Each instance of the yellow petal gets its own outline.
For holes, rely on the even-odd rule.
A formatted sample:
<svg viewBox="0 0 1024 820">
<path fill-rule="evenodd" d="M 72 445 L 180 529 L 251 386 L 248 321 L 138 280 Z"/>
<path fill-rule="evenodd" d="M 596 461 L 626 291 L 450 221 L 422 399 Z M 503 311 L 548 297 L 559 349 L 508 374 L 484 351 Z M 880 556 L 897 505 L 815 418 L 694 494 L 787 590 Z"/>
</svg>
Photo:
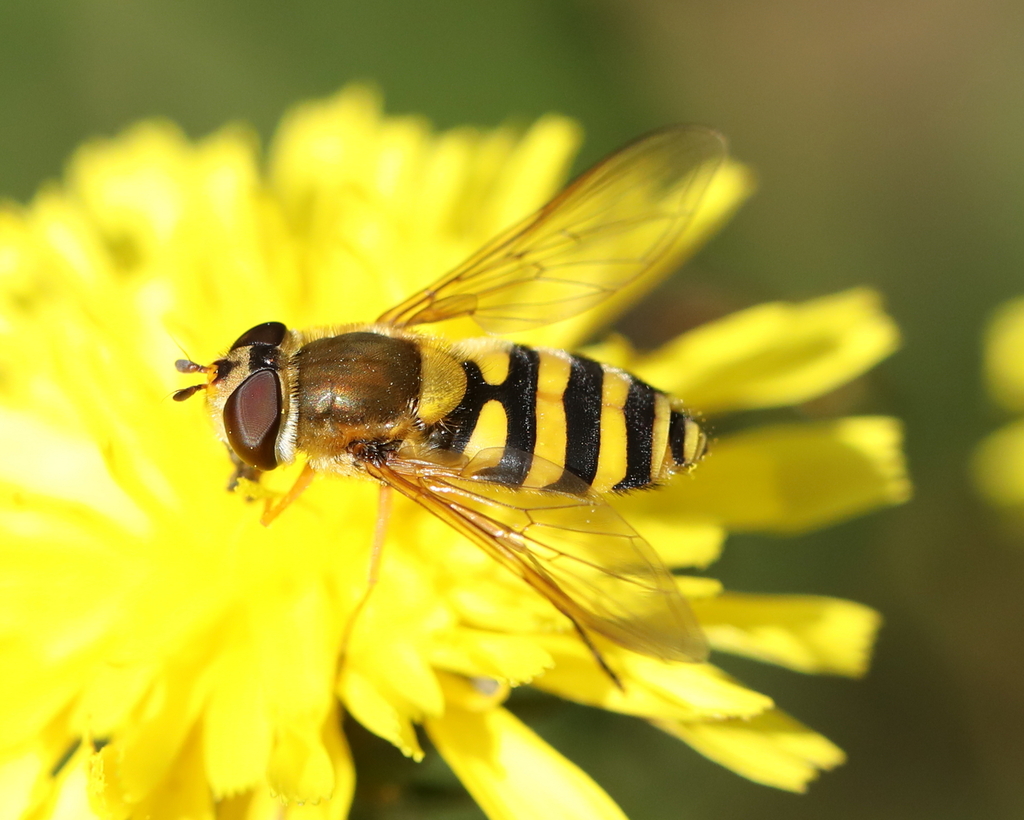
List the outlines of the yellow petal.
<svg viewBox="0 0 1024 820">
<path fill-rule="evenodd" d="M 282 795 L 275 793 L 268 787 L 262 785 L 253 791 L 220 802 L 218 816 L 224 820 L 343 820 L 349 815 L 355 784 L 355 772 L 351 755 L 347 742 L 341 730 L 339 715 L 333 714 L 325 724 L 323 734 L 324 745 L 331 759 L 334 770 L 334 789 L 331 795 L 314 802 L 300 803 L 290 800 L 283 805 Z"/>
<path fill-rule="evenodd" d="M 37 780 L 45 771 L 49 761 L 43 759 L 41 755 L 42 749 L 34 749 L 17 756 L 7 756 L 0 765 L 0 803 L 4 808 L 4 817 L 18 818 L 26 815 L 30 807 L 37 803 L 39 798 L 33 799 L 33 792 L 37 790 Z"/>
<path fill-rule="evenodd" d="M 972 470 L 976 484 L 984 496 L 994 505 L 1005 507 L 1024 507 L 1024 420 L 1018 420 L 1000 429 L 986 437 L 977 448 L 972 461 Z"/>
<path fill-rule="evenodd" d="M 280 203 L 265 196 L 254 136 L 237 127 L 226 128 L 199 143 L 187 166 L 189 208 L 178 230 L 179 240 L 173 246 L 181 258 L 175 260 L 173 286 L 163 303 L 162 319 L 166 315 L 169 301 L 177 307 L 170 312 L 171 327 L 182 345 L 205 344 L 225 345 L 225 339 L 218 334 L 232 333 L 266 317 L 268 295 L 276 315 L 288 321 L 305 283 L 296 258 L 296 247 L 288 233 Z"/>
<path fill-rule="evenodd" d="M 321 587 L 312 584 L 298 593 L 290 588 L 294 582 L 283 578 L 279 589 L 271 582 L 268 589 L 253 589 L 257 602 L 249 606 L 252 633 L 260 637 L 259 675 L 264 694 L 276 717 L 283 720 L 295 719 L 303 723 L 318 724 L 329 711 L 331 700 L 331 683 L 334 677 L 338 636 L 338 628 L 328 593 Z"/>
<path fill-rule="evenodd" d="M 0 480 L 28 491 L 72 502 L 102 513 L 134 533 L 146 532 L 147 523 L 134 503 L 111 478 L 106 468 L 100 448 L 93 442 L 21 414 L 0 408 L 0 447 L 6 456 L 0 460 Z M 60 471 L 50 468 L 57 463 L 61 464 Z"/>
<path fill-rule="evenodd" d="M 0 202 L 0 307 L 0 332 L 7 333 L 11 328 L 11 323 L 33 305 L 50 277 L 46 249 L 33 233 L 26 212 L 9 203 Z"/>
<path fill-rule="evenodd" d="M 381 99 L 379 93 L 365 86 L 353 85 L 328 99 L 311 101 L 294 106 L 281 119 L 270 150 L 269 175 L 275 190 L 296 222 L 309 218 L 316 208 L 321 206 L 323 193 L 339 189 L 364 177 L 371 167 L 368 161 L 381 121 Z"/>
<path fill-rule="evenodd" d="M 522 820 L 526 818 L 558 818 L 562 820 L 625 820 L 625 815 L 604 791 L 580 769 L 559 754 L 503 707 L 476 712 L 450 701 L 444 716 L 428 720 L 425 725 L 431 740 L 490 820 Z"/>
<path fill-rule="evenodd" d="M 688 720 L 728 716 L 749 717 L 760 714 L 773 706 L 771 699 L 744 686 L 710 664 L 667 663 L 626 651 L 599 640 L 595 642 L 606 660 L 624 681 L 624 689 L 620 689 L 599 666 L 587 647 L 574 635 L 538 636 L 538 640 L 555 657 L 556 665 L 533 683 L 536 687 L 567 699 L 609 710 L 646 717 Z"/>
<path fill-rule="evenodd" d="M 717 597 L 693 602 L 694 610 L 713 648 L 747 656 L 803 672 L 861 676 L 866 671 L 874 638 L 881 621 L 879 614 L 869 607 L 851 601 L 815 596 L 783 596 L 725 593 Z"/>
<path fill-rule="evenodd" d="M 645 656 L 629 654 L 624 657 L 628 678 L 632 681 L 639 681 L 645 686 L 697 714 L 708 716 L 728 716 L 747 717 L 759 714 L 773 706 L 769 697 L 748 688 L 715 667 L 706 663 L 667 663 Z"/>
<path fill-rule="evenodd" d="M 890 317 L 883 312 L 877 293 L 866 289 L 857 289 L 799 304 L 775 303 L 757 306 L 693 330 L 636 363 L 633 369 L 649 382 L 684 399 L 689 406 L 707 413 L 797 404 L 820 395 L 859 376 L 895 350 L 899 341 L 898 329 Z"/>
<path fill-rule="evenodd" d="M 64 728 L 63 721 L 58 718 L 20 750 L 8 751 L 0 767 L 0 818 L 27 818 L 57 816 L 78 816 L 59 813 L 62 807 L 73 805 L 86 810 L 84 761 L 87 755 L 82 743 L 72 740 Z M 55 813 L 49 816 L 46 806 Z M 86 811 L 79 816 L 91 816 Z"/>
<path fill-rule="evenodd" d="M 57 793 L 54 797 L 52 812 L 48 815 L 43 815 L 49 820 L 97 820 L 107 820 L 108 815 L 103 815 L 96 812 L 90 803 L 87 780 L 87 772 L 83 756 L 82 760 L 69 769 L 66 777 L 62 777 L 57 785 Z"/>
<path fill-rule="evenodd" d="M 987 380 L 992 394 L 1001 405 L 1012 411 L 1024 411 L 1024 298 L 1018 298 L 1001 305 L 992 318 L 986 330 L 984 349 L 984 362 Z"/>
<path fill-rule="evenodd" d="M 153 820 L 180 820 L 185 817 L 191 820 L 214 820 L 216 811 L 213 799 L 206 781 L 200 745 L 197 739 L 192 738 L 185 746 L 180 757 L 162 783 L 148 793 L 145 799 L 139 802 L 132 812 L 133 816 L 149 818 Z"/>
<path fill-rule="evenodd" d="M 178 820 L 182 817 L 213 820 L 214 812 L 213 800 L 205 776 L 198 732 L 194 732 L 181 746 L 174 744 L 173 759 L 166 760 L 158 779 L 141 790 L 126 782 L 122 777 L 128 770 L 126 764 L 138 750 L 130 749 L 127 756 L 112 744 L 105 746 L 97 753 L 88 756 L 88 797 L 93 810 L 102 817 L 121 817 L 134 816 L 158 818 L 162 820 Z M 137 770 L 131 777 L 137 777 Z"/>
<path fill-rule="evenodd" d="M 31 527 L 20 535 L 14 526 L 7 528 L 0 544 L 0 644 L 3 648 L 3 667 L 19 673 L 0 676 L 0 750 L 14 749 L 39 733 L 72 701 L 76 692 L 95 671 L 108 638 L 106 633 L 116 625 L 123 599 L 119 589 L 132 575 L 105 543 L 73 529 L 73 519 L 66 522 L 66 538 L 60 538 L 62 527 L 53 528 L 40 537 L 34 537 Z M 13 523 L 21 516 L 0 514 L 0 523 Z M 108 590 L 109 595 L 95 596 L 95 589 Z"/>
<path fill-rule="evenodd" d="M 640 493 L 612 499 L 613 504 L 622 514 L 653 547 L 666 565 L 673 568 L 693 567 L 702 568 L 709 566 L 720 556 L 727 534 L 725 528 L 718 523 L 705 520 L 687 520 L 678 515 L 662 515 L 661 511 L 668 507 L 666 500 L 661 498 L 662 490 L 649 493 Z M 691 484 L 693 478 L 689 476 L 678 476 L 673 483 L 681 485 L 683 490 Z"/>
<path fill-rule="evenodd" d="M 131 718 L 132 712 L 144 696 L 152 681 L 159 674 L 153 665 L 102 664 L 96 671 L 77 700 L 69 719 L 69 727 L 78 735 L 105 738 L 109 737 Z"/>
<path fill-rule="evenodd" d="M 189 156 L 194 149 L 177 126 L 167 121 L 151 121 L 137 124 L 115 140 L 96 140 L 84 145 L 77 150 L 69 166 L 68 175 L 70 186 L 98 222 L 103 233 L 115 241 L 129 238 L 138 243 L 133 253 L 149 258 L 152 252 L 169 241 L 188 206 L 186 170 Z"/>
<path fill-rule="evenodd" d="M 755 782 L 794 792 L 804 792 L 808 783 L 817 777 L 819 771 L 831 769 L 845 761 L 844 752 L 825 738 L 777 710 L 747 720 L 727 720 L 716 722 L 655 722 L 656 726 L 681 739 L 708 758 Z"/>
<path fill-rule="evenodd" d="M 341 676 L 340 694 L 348 711 L 367 729 L 393 744 L 405 755 L 419 761 L 423 759 L 423 752 L 417 740 L 411 717 L 403 712 L 366 676 L 348 666 Z"/>
<path fill-rule="evenodd" d="M 710 454 L 687 479 L 677 481 L 655 493 L 646 494 L 638 502 L 652 518 L 713 521 L 735 530 L 759 530 L 791 533 L 808 530 L 844 520 L 872 509 L 906 501 L 911 490 L 901 450 L 902 433 L 900 423 L 888 417 L 851 417 L 833 421 L 799 424 L 780 424 L 726 437 L 713 443 Z M 633 520 L 642 533 L 645 522 L 640 517 Z"/>
<path fill-rule="evenodd" d="M 318 803 L 329 798 L 334 793 L 335 783 L 334 774 L 335 768 L 323 736 L 321 727 L 314 724 L 292 721 L 287 725 L 279 728 L 274 744 L 267 773 L 267 780 L 273 792 L 282 796 L 287 801 L 297 803 Z"/>
<path fill-rule="evenodd" d="M 722 582 L 714 578 L 679 575 L 675 575 L 674 579 L 679 590 L 684 597 L 690 600 L 709 598 L 721 594 L 723 587 Z"/>
<path fill-rule="evenodd" d="M 421 650 L 407 640 L 398 639 L 390 643 L 381 643 L 373 647 L 368 646 L 368 642 L 354 643 L 346 661 L 372 678 L 376 689 L 413 721 L 419 721 L 426 715 L 440 714 L 443 710 L 443 696 L 434 671 Z"/>
<path fill-rule="evenodd" d="M 114 788 L 117 801 L 135 803 L 159 789 L 176 766 L 193 755 L 201 757 L 200 751 L 192 749 L 189 734 L 202 703 L 208 683 L 206 675 L 199 675 L 194 668 L 180 668 L 168 672 L 166 678 L 157 680 L 131 723 L 122 730 L 122 735 L 103 748 L 100 753 L 110 788 Z"/>
<path fill-rule="evenodd" d="M 436 647 L 430 661 L 437 667 L 469 677 L 489 677 L 514 685 L 528 682 L 555 663 L 551 656 L 530 637 L 511 635 L 463 627 L 451 630 L 447 640 Z"/>
<path fill-rule="evenodd" d="M 224 651 L 218 661 L 218 679 L 204 715 L 203 752 L 207 773 L 214 795 L 218 798 L 232 795 L 256 784 L 265 775 L 273 743 L 273 727 L 269 721 L 263 687 L 255 669 L 256 661 L 246 641 L 241 640 Z"/>
<path fill-rule="evenodd" d="M 87 791 L 89 802 L 95 813 L 105 818 L 129 816 L 132 808 L 124 792 L 119 775 L 119 760 L 120 752 L 114 746 L 107 745 L 88 756 L 86 763 L 88 777 L 87 784 Z"/>
<path fill-rule="evenodd" d="M 325 723 L 323 733 L 324 743 L 332 762 L 334 775 L 334 789 L 324 808 L 323 820 L 341 820 L 348 816 L 355 790 L 355 769 L 350 748 L 341 727 L 341 717 L 335 710 Z M 301 812 L 294 817 L 302 818 Z"/>
</svg>

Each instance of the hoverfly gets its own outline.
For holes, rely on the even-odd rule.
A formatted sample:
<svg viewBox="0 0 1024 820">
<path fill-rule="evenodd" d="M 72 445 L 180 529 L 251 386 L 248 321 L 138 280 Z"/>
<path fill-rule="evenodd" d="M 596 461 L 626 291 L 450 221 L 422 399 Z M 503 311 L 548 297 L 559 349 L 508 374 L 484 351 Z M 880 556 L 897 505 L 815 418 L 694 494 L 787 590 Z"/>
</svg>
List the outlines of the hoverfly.
<svg viewBox="0 0 1024 820">
<path fill-rule="evenodd" d="M 382 484 L 382 503 L 390 487 L 436 515 L 522 579 L 567 616 L 603 668 L 619 683 L 592 642 L 592 633 L 639 653 L 671 661 L 704 661 L 706 642 L 672 575 L 654 551 L 609 505 L 604 496 L 653 486 L 693 467 L 704 454 L 707 437 L 680 401 L 620 369 L 560 350 L 527 347 L 489 336 L 453 342 L 419 332 L 416 326 L 470 316 L 488 333 L 502 333 L 566 319 L 594 307 L 670 256 L 726 150 L 720 135 L 701 128 L 677 126 L 653 132 L 624 147 L 584 173 L 539 211 L 500 235 L 447 275 L 366 325 L 294 331 L 273 320 L 243 332 L 223 357 L 206 366 L 180 359 L 178 371 L 207 374 L 207 382 L 176 391 L 180 401 L 203 389 L 219 437 L 227 444 L 241 475 L 253 479 L 304 454 L 307 463 L 297 485 L 262 519 L 268 524 L 319 473 L 369 478 Z"/>
</svg>

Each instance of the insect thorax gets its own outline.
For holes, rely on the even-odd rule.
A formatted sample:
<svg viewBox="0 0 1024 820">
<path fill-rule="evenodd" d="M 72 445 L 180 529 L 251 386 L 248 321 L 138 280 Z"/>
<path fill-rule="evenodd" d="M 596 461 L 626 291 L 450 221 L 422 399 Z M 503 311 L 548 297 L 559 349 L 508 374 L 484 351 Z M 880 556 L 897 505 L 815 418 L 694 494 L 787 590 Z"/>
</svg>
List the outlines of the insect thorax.
<svg viewBox="0 0 1024 820">
<path fill-rule="evenodd" d="M 457 403 L 462 394 L 464 379 L 461 368 L 444 347 L 429 337 L 370 326 L 366 329 L 315 338 L 302 344 L 292 360 L 295 383 L 292 389 L 297 415 L 297 448 L 313 458 L 336 456 L 346 451 L 353 442 L 389 442 L 422 435 L 422 431 L 449 412 Z"/>
<path fill-rule="evenodd" d="M 320 450 L 340 452 L 353 440 L 387 439 L 393 437 L 415 406 L 420 392 L 420 356 L 416 346 L 407 340 L 370 332 L 353 332 L 316 339 L 302 346 L 294 357 L 296 385 L 293 390 L 298 417 L 298 447 L 311 455 Z"/>
</svg>

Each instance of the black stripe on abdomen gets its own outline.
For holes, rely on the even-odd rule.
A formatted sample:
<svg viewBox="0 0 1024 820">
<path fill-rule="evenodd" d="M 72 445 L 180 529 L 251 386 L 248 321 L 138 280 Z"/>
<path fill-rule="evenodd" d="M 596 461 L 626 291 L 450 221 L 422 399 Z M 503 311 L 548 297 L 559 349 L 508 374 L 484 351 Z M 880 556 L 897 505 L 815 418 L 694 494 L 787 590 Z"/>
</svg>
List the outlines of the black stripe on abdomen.
<svg viewBox="0 0 1024 820">
<path fill-rule="evenodd" d="M 502 383 L 496 385 L 486 382 L 478 364 L 471 360 L 463 361 L 462 366 L 467 378 L 465 391 L 460 403 L 446 418 L 431 435 L 431 445 L 463 453 L 472 438 L 482 409 L 487 402 L 497 399 L 504 408 L 507 421 L 506 437 L 502 444 L 505 448 L 532 456 L 536 445 L 537 426 L 536 417 L 536 401 L 539 367 L 539 354 L 530 348 L 516 345 L 508 349 L 509 363 L 507 376 Z M 521 484 L 530 470 L 530 460 L 517 455 L 503 456 L 493 472 L 494 479 L 508 485 Z"/>
<path fill-rule="evenodd" d="M 685 455 L 687 418 L 684 414 L 673 409 L 670 414 L 669 431 L 668 435 L 671 454 L 676 465 L 681 466 L 686 466 L 686 459 Z"/>
<path fill-rule="evenodd" d="M 486 382 L 478 364 L 472 361 L 461 362 L 466 378 L 466 387 L 460 403 L 444 420 L 431 437 L 431 443 L 440 448 L 460 453 L 464 451 L 478 422 L 483 405 L 492 398 L 491 392 L 496 388 Z"/>
<path fill-rule="evenodd" d="M 627 467 L 625 476 L 612 488 L 616 490 L 627 490 L 647 486 L 652 482 L 651 470 L 653 449 L 653 437 L 655 418 L 655 392 L 653 388 L 638 379 L 632 377 L 623 412 L 625 416 L 627 437 Z"/>
<path fill-rule="evenodd" d="M 566 419 L 566 434 L 565 469 L 588 484 L 592 484 L 597 473 L 600 447 L 601 420 L 604 371 L 599 363 L 589 359 L 573 356 L 571 360 L 569 379 L 563 395 L 563 403 Z"/>
<path fill-rule="evenodd" d="M 509 369 L 505 381 L 497 388 L 497 397 L 505 409 L 507 424 L 506 448 L 533 456 L 537 432 L 536 405 L 540 356 L 536 351 L 530 348 L 516 345 L 510 351 Z M 505 454 L 499 463 L 499 469 L 502 473 L 504 481 L 509 484 L 522 484 L 528 474 L 532 459 L 523 459 L 519 454 Z"/>
<path fill-rule="evenodd" d="M 536 403 L 540 357 L 536 351 L 530 348 L 516 345 L 509 352 L 510 358 L 508 374 L 504 382 L 496 388 L 496 397 L 504 407 L 508 422 L 506 446 L 528 453 L 533 453 L 536 443 L 537 426 L 536 417 Z"/>
</svg>

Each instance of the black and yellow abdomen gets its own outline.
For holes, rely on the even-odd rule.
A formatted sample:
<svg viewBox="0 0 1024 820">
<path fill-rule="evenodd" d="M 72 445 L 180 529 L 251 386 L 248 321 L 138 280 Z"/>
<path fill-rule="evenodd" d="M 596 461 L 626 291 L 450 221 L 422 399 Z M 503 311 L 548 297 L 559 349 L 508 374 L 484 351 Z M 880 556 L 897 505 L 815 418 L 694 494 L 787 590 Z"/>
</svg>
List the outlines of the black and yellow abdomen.
<svg viewBox="0 0 1024 820">
<path fill-rule="evenodd" d="M 646 487 L 694 465 L 704 453 L 706 438 L 698 424 L 687 414 L 681 402 L 622 370 L 559 350 L 528 347 L 491 339 L 475 339 L 453 346 L 452 353 L 460 360 L 466 379 L 465 391 L 458 405 L 428 435 L 431 445 L 472 456 L 485 449 L 503 448 L 540 457 L 571 472 L 599 492 L 624 491 Z M 518 459 L 502 474 L 509 484 L 526 482 L 531 466 L 529 460 Z"/>
</svg>

